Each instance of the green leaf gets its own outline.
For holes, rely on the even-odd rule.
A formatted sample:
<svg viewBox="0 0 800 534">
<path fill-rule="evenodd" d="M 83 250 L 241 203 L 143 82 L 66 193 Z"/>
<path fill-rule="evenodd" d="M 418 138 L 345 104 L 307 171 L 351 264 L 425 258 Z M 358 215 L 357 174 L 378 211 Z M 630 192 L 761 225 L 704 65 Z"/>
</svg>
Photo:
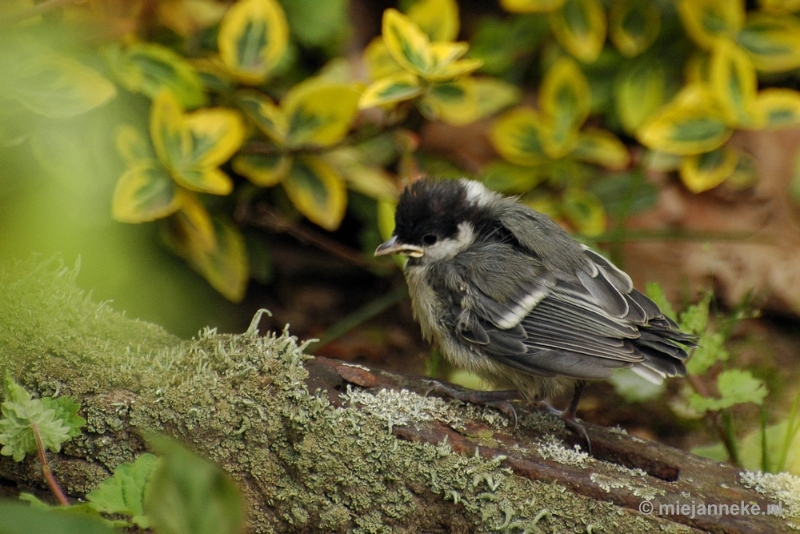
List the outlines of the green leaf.
<svg viewBox="0 0 800 534">
<path fill-rule="evenodd" d="M 178 187 L 172 179 L 166 169 L 157 162 L 146 162 L 135 164 L 121 176 L 116 185 L 112 201 L 112 215 L 116 221 L 131 223 L 142 223 L 165 217 L 177 211 L 180 205 Z"/>
<path fill-rule="evenodd" d="M 426 75 L 432 67 L 432 57 L 430 47 L 430 39 L 419 27 L 406 16 L 394 9 L 390 8 L 384 11 L 382 22 L 382 34 L 385 45 L 396 61 L 406 70 L 419 75 Z"/>
<path fill-rule="evenodd" d="M 711 294 L 707 294 L 697 303 L 692 305 L 685 311 L 681 313 L 679 322 L 681 329 L 695 335 L 704 335 L 708 327 L 709 317 L 709 306 L 711 298 Z"/>
<path fill-rule="evenodd" d="M 800 20 L 796 16 L 783 14 L 777 15 L 756 12 L 749 15 L 744 26 L 737 36 L 736 41 L 750 56 L 756 68 L 761 71 L 768 72 L 782 72 L 800 67 Z"/>
<path fill-rule="evenodd" d="M 111 82 L 96 71 L 71 58 L 53 53 L 32 58 L 20 75 L 12 78 L 9 92 L 6 96 L 15 99 L 32 112 L 50 118 L 62 119 L 77 116 L 106 103 L 116 96 L 116 88 Z"/>
<path fill-rule="evenodd" d="M 424 115 L 430 120 L 436 120 L 440 119 L 450 124 L 461 126 L 471 123 L 480 118 L 478 107 L 476 87 L 472 82 L 472 78 L 467 77 L 456 81 L 432 84 L 423 98 L 418 104 Z"/>
<path fill-rule="evenodd" d="M 52 512 L 45 512 L 35 507 L 16 502 L 0 500 L 0 516 L 2 520 L 0 527 L 1 534 L 118 534 L 118 532 L 105 524 L 104 520 L 80 515 L 74 515 L 66 513 L 61 513 L 56 510 Z"/>
<path fill-rule="evenodd" d="M 248 92 L 239 95 L 237 102 L 239 106 L 261 131 L 273 141 L 279 144 L 284 144 L 287 136 L 289 127 L 285 116 L 283 112 L 270 98 L 263 94 L 254 92 Z"/>
<path fill-rule="evenodd" d="M 674 320 L 678 317 L 677 316 L 669 300 L 667 299 L 662 287 L 656 282 L 648 282 L 646 285 L 646 295 L 657 304 L 663 313 L 668 317 Z"/>
<path fill-rule="evenodd" d="M 121 463 L 114 471 L 112 477 L 105 480 L 95 489 L 86 496 L 92 507 L 98 511 L 109 514 L 119 514 L 132 517 L 132 522 L 142 529 L 150 528 L 150 522 L 144 514 L 144 502 L 146 485 L 156 466 L 157 456 L 147 453 L 139 456 L 134 463 Z"/>
<path fill-rule="evenodd" d="M 191 153 L 191 136 L 184 123 L 185 119 L 183 110 L 179 102 L 171 92 L 166 90 L 159 93 L 152 103 L 150 114 L 150 134 L 156 154 L 164 166 L 171 170 L 178 166 L 180 166 L 187 154 Z"/>
<path fill-rule="evenodd" d="M 169 89 L 178 99 L 185 108 L 195 108 L 207 104 L 207 97 L 199 75 L 193 65 L 172 50 L 155 43 L 137 42 L 123 50 L 114 44 L 105 50 L 106 60 L 116 78 L 127 90 L 143 94 L 154 99 L 162 89 Z"/>
<path fill-rule="evenodd" d="M 41 399 L 46 409 L 52 409 L 54 412 L 54 417 L 59 420 L 70 429 L 69 434 L 70 438 L 78 437 L 81 433 L 81 429 L 88 421 L 77 414 L 80 409 L 80 405 L 74 397 L 44 397 Z"/>
<path fill-rule="evenodd" d="M 710 80 L 715 96 L 721 107 L 726 120 L 729 124 L 746 126 L 752 123 L 752 108 L 758 88 L 755 66 L 742 49 L 729 41 L 723 41 L 715 46 L 712 53 L 710 67 Z"/>
<path fill-rule="evenodd" d="M 581 161 L 598 165 L 613 170 L 619 170 L 627 168 L 630 164 L 631 158 L 628 149 L 617 136 L 607 130 L 591 129 L 579 133 L 577 142 L 570 156 Z"/>
<path fill-rule="evenodd" d="M 478 26 L 470 40 L 469 56 L 483 60 L 482 72 L 487 74 L 502 75 L 516 67 L 521 58 L 532 55 L 545 36 L 549 34 L 549 28 L 545 18 L 534 15 L 528 15 L 502 19 L 483 15 L 477 22 Z"/>
<path fill-rule="evenodd" d="M 753 104 L 754 123 L 760 128 L 768 130 L 776 130 L 797 127 L 800 123 L 800 92 L 791 89 L 779 88 L 768 88 L 759 92 Z"/>
<path fill-rule="evenodd" d="M 601 234 L 605 231 L 607 221 L 604 207 L 598 198 L 592 193 L 586 190 L 571 188 L 564 193 L 562 207 L 562 211 L 564 215 L 580 234 L 587 236 L 596 236 Z"/>
<path fill-rule="evenodd" d="M 229 8 L 221 23 L 218 38 L 218 46 L 222 61 L 232 74 L 245 83 L 257 84 L 264 81 L 285 53 L 288 45 L 288 25 L 282 8 L 276 0 L 239 0 Z"/>
<path fill-rule="evenodd" d="M 7 370 L 4 385 L 5 400 L 0 406 L 0 444 L 4 445 L 0 451 L 0 455 L 11 456 L 18 462 L 22 461 L 26 455 L 35 453 L 38 449 L 32 425 L 36 425 L 44 448 L 53 452 L 59 452 L 63 443 L 70 440 L 74 429 L 65 421 L 58 418 L 55 409 L 47 407 L 41 400 L 33 398 L 13 381 Z M 65 413 L 64 409 L 59 408 L 61 415 Z"/>
<path fill-rule="evenodd" d="M 411 100 L 422 93 L 422 89 L 419 79 L 415 74 L 403 71 L 382 78 L 369 85 L 361 95 L 358 104 L 359 108 L 363 109 L 371 107 L 384 106 L 407 100 Z"/>
<path fill-rule="evenodd" d="M 750 402 L 761 405 L 768 392 L 763 381 L 752 376 L 751 372 L 737 369 L 733 369 L 722 372 L 717 379 L 717 388 L 721 398 L 713 398 L 703 397 L 696 393 L 692 394 L 689 400 L 690 407 L 698 412 L 717 411 L 736 405 Z"/>
<path fill-rule="evenodd" d="M 407 15 L 428 37 L 432 41 L 452 41 L 457 38 L 460 26 L 458 3 L 454 0 L 416 0 L 407 11 Z"/>
<path fill-rule="evenodd" d="M 393 177 L 380 166 L 364 165 L 362 152 L 354 147 L 344 147 L 329 152 L 324 155 L 324 160 L 332 165 L 346 181 L 349 189 L 356 191 L 376 200 L 386 199 L 396 201 L 399 195 L 398 187 Z"/>
<path fill-rule="evenodd" d="M 628 57 L 633 57 L 638 55 L 648 48 L 658 36 L 661 26 L 661 10 L 654 0 L 622 0 L 612 3 L 609 15 L 609 37 L 617 49 L 624 55 Z"/>
<path fill-rule="evenodd" d="M 545 152 L 552 158 L 557 159 L 565 156 L 572 150 L 576 143 L 579 129 L 589 115 L 591 100 L 591 91 L 585 76 L 575 61 L 568 57 L 563 57 L 554 63 L 543 79 L 539 96 L 540 109 L 548 127 L 548 135 L 543 137 L 543 144 Z"/>
<path fill-rule="evenodd" d="M 526 193 L 532 190 L 546 178 L 546 174 L 538 171 L 537 167 L 527 167 L 519 166 L 499 160 L 496 160 L 491 162 L 481 170 L 480 179 L 486 187 L 492 190 L 508 194 L 519 194 Z"/>
<path fill-rule="evenodd" d="M 667 78 L 665 64 L 660 61 L 649 58 L 631 62 L 623 66 L 614 81 L 613 90 L 614 107 L 621 123 L 626 132 L 631 133 L 635 132 L 645 121 L 651 115 L 667 101 Z"/>
<path fill-rule="evenodd" d="M 237 534 L 244 531 L 245 507 L 241 494 L 235 485 L 219 466 L 189 450 L 175 441 L 162 436 L 150 435 L 147 440 L 161 458 L 150 478 L 149 488 L 145 498 L 145 511 L 158 532 L 166 534 Z"/>
<path fill-rule="evenodd" d="M 605 11 L 599 0 L 567 0 L 561 9 L 554 11 L 549 14 L 550 25 L 554 35 L 560 44 L 575 57 L 585 63 L 593 63 L 599 56 L 606 38 L 607 24 Z"/>
<path fill-rule="evenodd" d="M 346 185 L 343 179 L 330 165 L 319 158 L 312 157 L 298 158 L 287 177 L 283 182 L 283 186 L 289 198 L 300 213 L 316 224 L 330 231 L 338 228 L 344 216 L 347 203 Z"/>
<path fill-rule="evenodd" d="M 329 147 L 343 140 L 358 112 L 359 92 L 350 84 L 329 82 L 318 78 L 308 80 L 292 88 L 281 102 L 281 108 L 288 124 L 288 131 L 286 142 L 288 146 L 316 146 Z"/>
<path fill-rule="evenodd" d="M 350 29 L 348 11 L 350 3 L 346 0 L 327 0 L 323 2 L 316 0 L 293 0 L 281 4 L 285 11 L 292 38 L 305 47 L 322 47 L 329 50 L 343 43 L 347 37 Z"/>
<path fill-rule="evenodd" d="M 730 356 L 729 352 L 724 348 L 725 338 L 720 332 L 706 331 L 701 337 L 698 342 L 698 346 L 692 353 L 691 358 L 687 361 L 686 366 L 688 374 L 694 376 L 704 375 L 713 365 L 720 361 L 727 361 Z"/>
<path fill-rule="evenodd" d="M 699 193 L 718 186 L 731 176 L 737 167 L 739 156 L 738 150 L 724 146 L 712 151 L 697 155 L 685 156 L 680 166 L 680 175 L 683 183 L 692 193 Z"/>
<path fill-rule="evenodd" d="M 232 109 L 215 107 L 201 109 L 189 114 L 185 117 L 184 124 L 188 131 L 191 138 L 191 150 L 182 161 L 182 166 L 188 168 L 201 168 L 216 167 L 228 160 L 241 146 L 244 140 L 245 132 L 244 123 L 239 113 Z"/>
<path fill-rule="evenodd" d="M 117 128 L 116 145 L 118 151 L 129 167 L 143 163 L 157 163 L 157 158 L 152 146 L 139 129 L 131 125 L 123 124 Z"/>
<path fill-rule="evenodd" d="M 544 153 L 542 142 L 544 131 L 542 120 L 538 112 L 529 108 L 520 107 L 506 113 L 499 118 L 490 132 L 490 139 L 495 149 L 503 158 L 512 163 L 524 166 L 531 166 L 543 163 L 547 158 Z"/>
<path fill-rule="evenodd" d="M 245 153 L 240 153 L 234 159 L 232 165 L 235 172 L 245 177 L 255 185 L 262 187 L 271 187 L 281 182 L 288 174 L 292 166 L 292 158 L 288 156 L 279 154 L 274 155 Z"/>
<path fill-rule="evenodd" d="M 677 6 L 684 28 L 692 39 L 703 48 L 710 49 L 719 42 L 728 39 L 734 39 L 743 25 L 745 18 L 744 2 L 740 0 L 678 0 Z"/>
</svg>

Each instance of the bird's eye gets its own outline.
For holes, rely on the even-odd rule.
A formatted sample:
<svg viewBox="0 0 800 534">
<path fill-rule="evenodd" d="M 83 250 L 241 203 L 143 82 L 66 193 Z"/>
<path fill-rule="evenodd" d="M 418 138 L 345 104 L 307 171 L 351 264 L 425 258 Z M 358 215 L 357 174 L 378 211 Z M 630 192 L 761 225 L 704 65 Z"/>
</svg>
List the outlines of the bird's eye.
<svg viewBox="0 0 800 534">
<path fill-rule="evenodd" d="M 436 235 L 432 234 L 428 234 L 424 236 L 423 235 L 423 240 L 424 244 L 429 245 L 433 245 L 436 243 L 438 239 Z"/>
</svg>

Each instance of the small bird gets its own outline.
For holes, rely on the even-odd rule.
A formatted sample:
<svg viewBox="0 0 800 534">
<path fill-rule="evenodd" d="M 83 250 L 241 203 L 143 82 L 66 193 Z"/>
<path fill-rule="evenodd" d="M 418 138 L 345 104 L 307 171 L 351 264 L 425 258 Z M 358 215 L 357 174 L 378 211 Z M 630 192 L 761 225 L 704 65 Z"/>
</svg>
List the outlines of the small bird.
<svg viewBox="0 0 800 534">
<path fill-rule="evenodd" d="M 396 209 L 394 236 L 377 248 L 375 255 L 405 254 L 408 258 L 404 271 L 415 315 L 425 339 L 436 344 L 446 359 L 455 366 L 465 368 L 498 387 L 512 391 L 479 392 L 465 399 L 495 405 L 517 397 L 536 403 L 574 386 L 573 400 L 562 416 L 569 427 L 583 435 L 590 449 L 588 436 L 576 419 L 576 411 L 585 380 L 610 378 L 612 370 L 626 367 L 659 384 L 664 377 L 685 375 L 686 348 L 695 346 L 694 337 L 680 331 L 678 325 L 663 314 L 654 302 L 634 288 L 630 277 L 601 255 L 574 240 L 553 220 L 513 199 L 488 190 L 479 182 L 465 179 L 439 180 L 424 178 L 406 187 Z"/>
</svg>

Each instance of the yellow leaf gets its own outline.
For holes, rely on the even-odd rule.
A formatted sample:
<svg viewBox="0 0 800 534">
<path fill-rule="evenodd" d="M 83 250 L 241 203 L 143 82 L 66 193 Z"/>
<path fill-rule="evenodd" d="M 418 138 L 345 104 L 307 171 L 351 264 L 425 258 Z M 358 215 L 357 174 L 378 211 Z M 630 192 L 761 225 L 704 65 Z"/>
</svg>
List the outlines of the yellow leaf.
<svg viewBox="0 0 800 534">
<path fill-rule="evenodd" d="M 507 11 L 515 13 L 549 13 L 562 7 L 566 0 L 500 0 L 501 6 Z"/>
<path fill-rule="evenodd" d="M 690 55 L 684 67 L 684 76 L 686 80 L 686 84 L 710 84 L 710 68 L 711 54 L 704 50 L 697 50 Z"/>
<path fill-rule="evenodd" d="M 606 228 L 606 213 L 601 201 L 591 192 L 581 189 L 573 188 L 566 191 L 563 198 L 561 209 L 563 214 L 573 227 L 581 234 L 590 237 L 598 236 L 604 232 Z"/>
<path fill-rule="evenodd" d="M 432 41 L 452 41 L 457 37 L 459 30 L 459 11 L 457 2 L 453 0 L 417 0 L 408 10 L 407 15 L 428 37 Z"/>
<path fill-rule="evenodd" d="M 563 57 L 555 62 L 546 74 L 541 86 L 539 97 L 540 108 L 548 128 L 548 135 L 542 139 L 545 151 L 550 157 L 557 158 L 565 156 L 573 147 L 577 139 L 577 133 L 580 127 L 585 121 L 589 114 L 591 102 L 591 94 L 588 82 L 575 61 L 568 57 Z"/>
<path fill-rule="evenodd" d="M 292 158 L 284 155 L 269 155 L 246 153 L 240 153 L 234 159 L 232 165 L 235 172 L 245 177 L 254 184 L 261 187 L 270 187 L 278 184 L 287 176 L 292 165 Z"/>
<path fill-rule="evenodd" d="M 117 129 L 116 142 L 117 150 L 129 166 L 139 163 L 155 161 L 156 157 L 150 144 L 138 129 L 130 125 L 122 125 Z"/>
<path fill-rule="evenodd" d="M 395 227 L 395 213 L 397 204 L 397 200 L 384 200 L 386 199 L 377 201 L 377 224 L 380 235 L 384 239 L 389 239 L 394 231 Z"/>
<path fill-rule="evenodd" d="M 633 132 L 651 115 L 667 101 L 667 81 L 666 70 L 663 63 L 655 60 L 642 60 L 631 63 L 623 68 L 615 79 L 613 89 L 614 104 L 617 115 L 624 130 L 629 133 Z"/>
<path fill-rule="evenodd" d="M 276 105 L 265 94 L 248 92 L 240 95 L 237 101 L 239 106 L 264 134 L 276 143 L 281 144 L 285 143 L 289 127 L 286 117 L 281 109 Z"/>
<path fill-rule="evenodd" d="M 447 81 L 465 76 L 479 69 L 483 64 L 483 60 L 477 59 L 463 59 L 453 61 L 439 66 L 432 70 L 430 74 L 426 75 L 425 78 L 430 81 Z M 440 49 L 436 46 L 438 42 L 431 46 L 434 54 Z"/>
<path fill-rule="evenodd" d="M 677 8 L 685 29 L 692 39 L 700 46 L 710 50 L 719 40 L 730 40 L 735 39 L 745 20 L 744 0 L 677 0 Z"/>
<path fill-rule="evenodd" d="M 746 23 L 736 39 L 737 43 L 746 50 L 758 70 L 766 72 L 782 72 L 800 67 L 800 19 L 791 15 L 773 15 L 757 12 L 748 16 Z"/>
<path fill-rule="evenodd" d="M 393 177 L 381 167 L 367 165 L 363 163 L 364 156 L 358 149 L 351 147 L 345 147 L 327 152 L 324 157 L 325 161 L 333 166 L 346 181 L 350 189 L 356 191 L 376 200 L 387 199 L 396 201 L 399 195 L 398 187 Z"/>
<path fill-rule="evenodd" d="M 332 231 L 338 228 L 345 213 L 347 202 L 347 193 L 344 181 L 329 164 L 318 158 L 312 157 L 305 157 L 297 160 L 283 184 L 287 195 L 299 212 L 316 224 L 327 230 Z"/>
<path fill-rule="evenodd" d="M 18 67 L 19 72 L 9 78 L 9 74 L 5 72 L 4 88 L 2 97 L 15 99 L 26 108 L 39 115 L 50 118 L 69 118 L 79 115 L 104 104 L 116 96 L 116 88 L 110 81 L 93 69 L 69 57 L 50 52 L 28 59 L 26 65 Z"/>
<path fill-rule="evenodd" d="M 759 0 L 759 4 L 762 10 L 769 13 L 788 14 L 800 10 L 800 0 Z"/>
<path fill-rule="evenodd" d="M 431 68 L 432 60 L 430 46 L 430 40 L 424 32 L 406 16 L 394 9 L 390 8 L 384 11 L 382 25 L 382 35 L 385 44 L 390 53 L 401 66 L 411 72 L 421 75 L 427 74 Z"/>
<path fill-rule="evenodd" d="M 285 53 L 288 43 L 288 25 L 283 11 L 277 0 L 239 0 L 229 8 L 221 23 L 218 36 L 218 47 L 222 61 L 232 73 L 243 82 L 257 84 L 263 82 Z"/>
<path fill-rule="evenodd" d="M 388 105 L 407 100 L 411 100 L 422 93 L 422 89 L 418 78 L 415 74 L 405 71 L 403 71 L 380 79 L 368 86 L 359 99 L 358 106 L 362 109 L 372 107 Z"/>
<path fill-rule="evenodd" d="M 701 85 L 690 85 L 683 90 L 668 104 L 643 124 L 636 132 L 637 137 L 641 143 L 651 149 L 683 155 L 693 155 L 711 151 L 723 145 L 732 135 L 733 130 L 726 125 L 723 114 L 711 93 Z"/>
<path fill-rule="evenodd" d="M 180 185 L 190 190 L 200 192 L 217 195 L 228 195 L 233 189 L 233 184 L 229 176 L 225 173 L 217 168 L 211 167 L 197 167 L 191 168 L 172 169 L 172 178 Z"/>
<path fill-rule="evenodd" d="M 724 146 L 706 153 L 684 157 L 680 167 L 680 176 L 685 186 L 693 193 L 699 193 L 716 187 L 725 181 L 736 169 L 739 157 L 738 152 L 730 147 Z"/>
<path fill-rule="evenodd" d="M 397 61 L 389 51 L 384 42 L 382 37 L 376 37 L 366 47 L 364 53 L 364 61 L 371 80 L 376 80 L 404 70 Z"/>
<path fill-rule="evenodd" d="M 650 47 L 658 36 L 661 25 L 661 12 L 659 6 L 652 0 L 618 0 L 611 5 L 609 16 L 609 37 L 617 49 L 624 55 L 628 57 L 634 57 Z"/>
<path fill-rule="evenodd" d="M 227 161 L 243 144 L 245 132 L 244 123 L 240 114 L 232 109 L 218 108 L 205 108 L 194 112 L 185 117 L 185 125 L 189 130 L 192 141 L 192 151 L 186 165 L 190 167 L 215 167 Z"/>
<path fill-rule="evenodd" d="M 517 165 L 530 166 L 540 164 L 546 160 L 542 145 L 542 133 L 543 129 L 541 118 L 535 110 L 521 107 L 508 112 L 499 118 L 490 132 L 490 139 L 496 151 L 506 160 Z"/>
<path fill-rule="evenodd" d="M 619 170 L 627 168 L 630 164 L 630 154 L 627 148 L 617 136 L 606 130 L 594 129 L 579 133 L 577 145 L 571 154 L 575 159 L 599 165 L 608 169 Z"/>
<path fill-rule="evenodd" d="M 211 217 L 203 204 L 197 196 L 184 191 L 181 195 L 180 209 L 170 221 L 177 224 L 183 237 L 182 241 L 187 244 L 187 249 L 195 253 L 211 253 L 217 248 L 218 242 Z"/>
<path fill-rule="evenodd" d="M 220 21 L 226 10 L 226 6 L 218 3 L 214 0 L 171 0 L 157 3 L 158 17 L 162 24 L 185 38 L 189 38 L 202 29 L 210 27 Z"/>
<path fill-rule="evenodd" d="M 329 82 L 319 79 L 311 79 L 296 86 L 290 90 L 281 102 L 281 108 L 289 127 L 286 144 L 290 146 L 310 145 L 315 146 L 331 146 L 341 141 L 346 136 L 358 111 L 359 92 L 350 84 Z"/>
<path fill-rule="evenodd" d="M 191 136 L 184 123 L 185 119 L 183 110 L 179 102 L 170 91 L 164 90 L 158 94 L 152 102 L 150 116 L 150 133 L 156 154 L 164 166 L 171 170 L 181 165 L 191 150 Z"/>
<path fill-rule="evenodd" d="M 728 123 L 734 125 L 746 125 L 751 123 L 751 108 L 756 96 L 758 84 L 754 65 L 743 50 L 730 41 L 721 41 L 714 47 L 711 58 L 711 85 Z"/>
<path fill-rule="evenodd" d="M 112 202 L 112 215 L 116 221 L 131 223 L 138 223 L 150 221 L 167 216 L 175 212 L 180 205 L 177 187 L 166 170 L 157 162 L 153 161 L 149 162 L 143 161 L 129 168 L 120 178 L 116 185 Z"/>
<path fill-rule="evenodd" d="M 753 113 L 757 127 L 769 130 L 774 130 L 800 126 L 800 92 L 791 89 L 779 88 L 769 88 L 759 92 L 753 105 Z"/>
<path fill-rule="evenodd" d="M 485 117 L 504 109 L 519 102 L 521 98 L 521 91 L 518 86 L 497 78 L 483 77 L 472 78 L 464 78 L 464 80 L 470 79 L 474 87 L 477 97 L 478 112 L 480 117 Z"/>
<path fill-rule="evenodd" d="M 599 0 L 566 0 L 562 8 L 549 14 L 550 25 L 554 35 L 560 44 L 575 57 L 586 63 L 591 63 L 595 61 L 601 52 L 606 37 L 607 25 L 605 12 Z"/>
</svg>

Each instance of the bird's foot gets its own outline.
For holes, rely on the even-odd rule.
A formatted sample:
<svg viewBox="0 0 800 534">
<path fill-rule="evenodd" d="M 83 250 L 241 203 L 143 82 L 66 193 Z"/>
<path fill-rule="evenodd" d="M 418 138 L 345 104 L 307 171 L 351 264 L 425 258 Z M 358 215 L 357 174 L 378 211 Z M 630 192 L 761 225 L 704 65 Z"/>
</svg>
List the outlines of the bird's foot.
<svg viewBox="0 0 800 534">
<path fill-rule="evenodd" d="M 426 392 L 426 396 L 431 394 L 435 394 L 439 396 L 445 396 L 463 402 L 477 405 L 486 406 L 496 409 L 513 420 L 515 431 L 518 425 L 518 417 L 515 408 L 509 401 L 521 398 L 518 392 L 514 390 L 503 390 L 489 391 L 461 389 L 438 381 L 432 381 L 431 386 Z"/>
<path fill-rule="evenodd" d="M 584 426 L 578 419 L 575 413 L 569 410 L 558 410 L 546 402 L 540 400 L 537 404 L 538 408 L 560 418 L 566 427 L 584 441 L 586 445 L 586 450 L 590 456 L 592 453 L 591 441 Z"/>
</svg>

